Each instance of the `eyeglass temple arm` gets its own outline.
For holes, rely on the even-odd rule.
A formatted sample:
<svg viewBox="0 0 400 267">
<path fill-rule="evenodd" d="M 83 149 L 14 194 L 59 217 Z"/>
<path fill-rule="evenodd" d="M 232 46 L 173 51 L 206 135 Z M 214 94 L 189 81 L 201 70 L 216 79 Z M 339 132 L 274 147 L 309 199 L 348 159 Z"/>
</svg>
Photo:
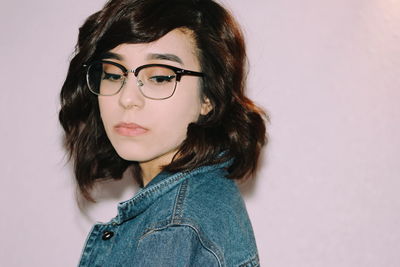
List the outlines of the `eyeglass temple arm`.
<svg viewBox="0 0 400 267">
<path fill-rule="evenodd" d="M 176 76 L 177 81 L 180 81 L 181 77 L 181 76 L 185 76 L 185 75 L 189 76 L 193 76 L 204 77 L 204 73 L 193 71 L 181 69 L 181 70 L 176 71 L 177 77 Z"/>
</svg>

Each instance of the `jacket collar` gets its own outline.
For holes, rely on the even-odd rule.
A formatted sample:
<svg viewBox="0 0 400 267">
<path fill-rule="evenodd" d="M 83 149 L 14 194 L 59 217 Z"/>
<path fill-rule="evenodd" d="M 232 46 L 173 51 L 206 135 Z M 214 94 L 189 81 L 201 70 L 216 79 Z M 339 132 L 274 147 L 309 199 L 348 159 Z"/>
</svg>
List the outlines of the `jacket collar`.
<svg viewBox="0 0 400 267">
<path fill-rule="evenodd" d="M 199 167 L 191 171 L 180 172 L 176 173 L 162 172 L 152 179 L 150 183 L 136 193 L 134 197 L 126 201 L 119 203 L 118 208 L 118 215 L 110 222 L 113 223 L 120 224 L 135 217 L 146 210 L 146 209 L 160 197 L 175 188 L 185 180 L 193 176 L 198 174 L 207 172 L 215 169 L 222 168 L 226 167 L 232 163 L 229 161 L 218 164 L 206 166 Z"/>
</svg>

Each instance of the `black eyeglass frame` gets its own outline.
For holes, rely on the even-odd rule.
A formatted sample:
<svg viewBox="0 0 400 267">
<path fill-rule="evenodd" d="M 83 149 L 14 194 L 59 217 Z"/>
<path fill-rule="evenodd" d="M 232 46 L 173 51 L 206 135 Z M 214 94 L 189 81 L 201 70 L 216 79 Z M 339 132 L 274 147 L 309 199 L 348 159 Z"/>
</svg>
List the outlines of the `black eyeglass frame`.
<svg viewBox="0 0 400 267">
<path fill-rule="evenodd" d="M 173 96 L 175 92 L 176 88 L 176 84 L 180 81 L 182 76 L 192 76 L 203 77 L 206 75 L 202 72 L 188 70 L 169 65 L 163 64 L 147 64 L 140 66 L 135 69 L 128 70 L 126 67 L 120 64 L 113 61 L 103 60 L 97 60 L 99 61 L 94 61 L 88 64 L 83 65 L 86 69 L 86 82 L 90 91 L 94 94 L 100 96 L 112 96 L 117 94 L 120 92 L 124 85 L 129 73 L 133 73 L 136 78 L 141 70 L 150 67 L 164 67 L 170 69 L 175 73 L 176 77 L 176 82 L 175 87 L 171 95 L 167 97 L 163 98 L 154 98 L 146 96 L 139 87 L 139 90 L 143 96 L 150 99 L 158 100 L 162 100 L 167 99 Z M 104 63 L 113 65 L 121 69 L 125 78 L 119 90 L 117 90 L 115 94 L 109 95 L 102 95 L 94 91 L 90 88 L 89 81 L 89 71 L 91 66 L 95 64 L 99 64 L 100 63 Z"/>
</svg>

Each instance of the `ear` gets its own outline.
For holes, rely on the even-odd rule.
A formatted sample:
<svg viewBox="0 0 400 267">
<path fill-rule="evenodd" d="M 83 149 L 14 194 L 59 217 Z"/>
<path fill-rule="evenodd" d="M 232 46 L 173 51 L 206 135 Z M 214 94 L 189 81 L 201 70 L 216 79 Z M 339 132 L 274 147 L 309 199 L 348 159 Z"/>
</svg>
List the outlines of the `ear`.
<svg viewBox="0 0 400 267">
<path fill-rule="evenodd" d="M 209 99 L 210 98 L 204 97 L 201 106 L 200 114 L 204 116 L 208 114 L 213 108 L 213 107 Z"/>
</svg>

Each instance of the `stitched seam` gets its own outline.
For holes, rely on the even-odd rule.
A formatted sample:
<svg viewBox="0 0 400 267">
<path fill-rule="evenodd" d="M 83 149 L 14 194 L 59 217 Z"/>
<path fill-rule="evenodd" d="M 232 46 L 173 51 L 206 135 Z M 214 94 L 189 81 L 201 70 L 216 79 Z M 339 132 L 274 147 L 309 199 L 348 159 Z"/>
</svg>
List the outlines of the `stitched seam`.
<svg viewBox="0 0 400 267">
<path fill-rule="evenodd" d="M 125 206 L 123 211 L 122 213 L 118 215 L 118 221 L 122 221 L 122 218 L 125 217 L 125 213 L 126 213 L 128 209 L 136 203 L 147 197 L 148 195 L 160 190 L 161 189 L 173 183 L 183 177 L 189 173 L 179 173 L 175 175 L 174 175 L 167 180 L 159 184 L 158 184 L 151 188 L 144 191 L 137 196 L 120 204 Z M 190 176 L 190 172 L 188 176 L 189 178 Z"/>
<path fill-rule="evenodd" d="M 96 225 L 93 226 L 86 240 L 81 253 L 81 258 L 79 264 L 81 266 L 86 266 L 89 262 L 90 257 L 94 250 L 94 246 L 95 240 L 98 236 L 101 231 L 98 229 L 102 226 L 96 224 Z"/>
<path fill-rule="evenodd" d="M 222 263 L 216 252 L 211 248 L 207 246 L 206 245 L 201 237 L 198 229 L 192 225 L 186 223 L 180 224 L 175 223 L 171 223 L 163 227 L 152 229 L 146 233 L 139 239 L 138 245 L 139 247 L 139 243 L 146 237 L 151 234 L 165 229 L 169 227 L 176 226 L 185 226 L 190 228 L 195 231 L 196 234 L 202 246 L 208 251 L 212 254 L 214 255 L 218 262 L 218 266 L 221 267 L 222 267 Z"/>
<path fill-rule="evenodd" d="M 172 175 L 172 176 L 148 189 L 146 189 L 140 193 L 141 194 L 131 199 L 124 202 L 120 203 L 121 205 L 125 205 L 128 207 L 132 206 L 135 203 L 145 197 L 149 194 L 159 190 L 169 185 L 179 179 L 185 176 L 188 178 L 204 171 L 204 169 L 212 169 L 210 170 L 218 169 L 218 166 L 224 165 L 227 163 L 226 162 L 220 163 L 213 165 L 201 166 L 193 170 L 184 172 L 180 172 Z"/>
<path fill-rule="evenodd" d="M 139 201 L 144 198 L 149 194 L 153 193 L 167 186 L 185 176 L 188 178 L 202 172 L 204 168 L 205 169 L 211 167 L 209 166 L 203 166 L 192 171 L 177 173 L 168 178 L 162 182 L 153 186 L 150 188 L 143 191 L 137 196 L 132 199 L 126 201 L 121 203 L 121 205 L 126 205 L 127 207 L 131 206 L 138 201 Z"/>
<path fill-rule="evenodd" d="M 188 180 L 185 180 L 180 186 L 175 202 L 172 216 L 171 221 L 171 223 L 173 223 L 176 217 L 182 217 L 183 209 L 183 205 L 185 198 L 188 186 Z"/>
<path fill-rule="evenodd" d="M 257 254 L 256 256 L 251 259 L 248 261 L 244 263 L 239 265 L 239 267 L 258 267 L 259 265 L 259 258 Z"/>
</svg>

